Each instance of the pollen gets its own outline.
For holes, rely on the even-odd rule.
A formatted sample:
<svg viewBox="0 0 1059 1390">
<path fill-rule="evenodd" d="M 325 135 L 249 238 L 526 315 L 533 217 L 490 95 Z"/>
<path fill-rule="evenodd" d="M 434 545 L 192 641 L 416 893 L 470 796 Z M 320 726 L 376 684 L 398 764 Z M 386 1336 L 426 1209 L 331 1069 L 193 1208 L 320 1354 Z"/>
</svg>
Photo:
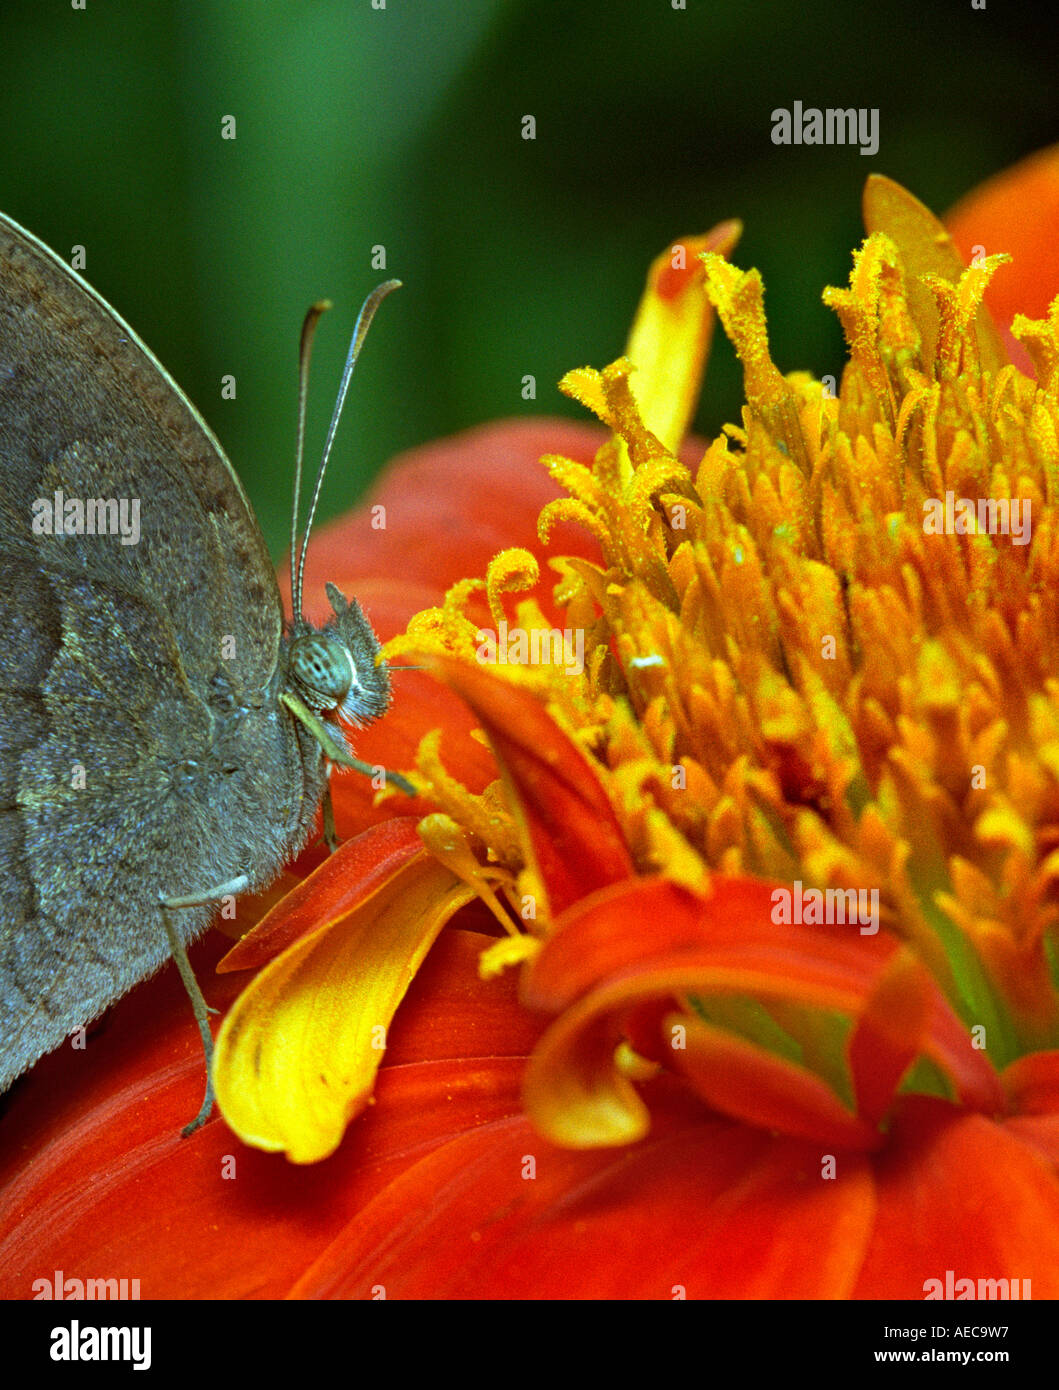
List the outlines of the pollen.
<svg viewBox="0 0 1059 1390">
<path fill-rule="evenodd" d="M 738 228 L 726 223 L 725 241 L 685 238 L 680 267 L 670 251 L 653 265 L 625 355 L 603 368 L 570 371 L 560 385 L 613 431 L 591 465 L 553 455 L 541 460 L 567 496 L 544 507 L 538 526 L 543 543 L 558 520 L 580 522 L 600 543 L 601 563 L 559 557 L 552 597 L 568 626 L 584 632 L 584 670 L 496 666 L 497 679 L 527 683 L 595 762 L 638 869 L 702 889 L 714 871 L 879 892 L 881 925 L 914 945 L 966 1022 L 997 1019 L 994 1043 L 1004 1055 L 1059 1043 L 1059 1021 L 1049 942 L 1059 900 L 1059 299 L 1042 321 L 1018 318 L 1013 326 L 1038 371 L 1033 380 L 1008 362 L 981 298 L 1008 258 L 994 255 L 964 269 L 933 215 L 893 184 L 871 181 L 868 236 L 855 254 L 848 286 L 823 291 L 845 335 L 849 357 L 836 390 L 804 370 L 783 372 L 770 355 L 762 278 L 725 258 Z M 746 406 L 690 465 L 684 440 L 716 315 L 743 364 Z M 499 783 L 489 804 L 461 803 L 432 748 L 424 751 L 417 775 L 434 779 L 439 801 L 492 859 L 516 876 L 525 871 Z M 466 613 L 480 580 L 416 621 L 386 655 L 433 648 L 473 659 L 474 626 Z M 491 612 L 531 628 L 548 622 L 532 598 L 512 599 L 537 578 L 531 555 L 510 551 L 492 563 L 486 590 Z"/>
</svg>

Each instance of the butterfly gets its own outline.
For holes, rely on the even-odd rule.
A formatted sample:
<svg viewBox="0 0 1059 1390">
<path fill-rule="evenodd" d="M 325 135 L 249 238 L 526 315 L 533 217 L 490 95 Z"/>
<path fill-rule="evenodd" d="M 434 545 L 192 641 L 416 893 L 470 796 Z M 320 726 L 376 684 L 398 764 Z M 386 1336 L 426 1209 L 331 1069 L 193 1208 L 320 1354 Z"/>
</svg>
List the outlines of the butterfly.
<svg viewBox="0 0 1059 1390">
<path fill-rule="evenodd" d="M 288 626 L 265 542 L 243 487 L 208 426 L 148 348 L 87 283 L 33 235 L 0 214 L 0 579 L 5 599 L 0 615 L 0 1090 L 172 956 L 189 991 L 207 1058 L 207 1095 L 188 1133 L 211 1113 L 210 1026 L 185 950 L 228 896 L 263 889 L 308 841 L 323 803 L 325 837 L 334 842 L 327 780 L 335 763 L 384 777 L 411 795 L 415 788 L 399 776 L 354 758 L 338 720 L 361 726 L 384 715 L 391 699 L 391 678 L 376 635 L 360 606 L 328 584 L 331 618 L 318 628 L 302 616 L 302 586 L 309 533 L 352 369 L 377 306 L 400 281 L 387 281 L 370 294 L 358 317 L 299 551 L 297 531 L 309 355 L 323 302 L 310 309 L 302 332 L 297 454 L 292 519 L 292 615 Z"/>
</svg>

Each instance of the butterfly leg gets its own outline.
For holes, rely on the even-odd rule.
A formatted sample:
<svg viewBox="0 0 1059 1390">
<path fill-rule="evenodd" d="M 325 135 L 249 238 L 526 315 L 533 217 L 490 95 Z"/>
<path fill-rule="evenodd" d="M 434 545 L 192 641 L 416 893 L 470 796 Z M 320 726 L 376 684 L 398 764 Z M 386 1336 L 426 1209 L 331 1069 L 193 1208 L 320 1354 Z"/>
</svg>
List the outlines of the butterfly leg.
<svg viewBox="0 0 1059 1390">
<path fill-rule="evenodd" d="M 182 1137 L 187 1137 L 205 1123 L 212 1112 L 215 1100 L 212 1083 L 213 1038 L 209 1023 L 209 1014 L 213 1012 L 206 1003 L 189 962 L 183 940 L 174 920 L 174 912 L 182 908 L 200 906 L 246 890 L 250 883 L 244 874 L 234 879 L 201 893 L 178 897 L 163 897 L 161 901 L 162 913 L 171 954 L 192 1005 L 194 1016 L 200 1032 L 206 1062 L 206 1085 L 203 1100 L 198 1115 L 181 1130 Z"/>
<path fill-rule="evenodd" d="M 372 779 L 381 774 L 385 782 L 396 787 L 410 797 L 416 797 L 418 793 L 414 785 L 401 774 L 366 762 L 350 755 L 342 762 L 342 766 L 347 766 L 362 773 Z"/>
<path fill-rule="evenodd" d="M 331 854 L 337 850 L 339 843 L 334 816 L 333 806 L 330 789 L 330 777 L 331 765 L 328 765 L 328 779 L 325 783 L 322 801 L 322 831 L 324 841 Z"/>
<path fill-rule="evenodd" d="M 339 766 L 351 768 L 360 772 L 373 780 L 381 774 L 385 782 L 396 787 L 410 797 L 416 797 L 418 792 L 415 786 L 401 774 L 366 762 L 353 756 L 340 738 L 336 737 L 325 721 L 311 711 L 295 693 L 287 691 L 280 695 L 280 700 L 316 739 L 326 757 Z"/>
</svg>

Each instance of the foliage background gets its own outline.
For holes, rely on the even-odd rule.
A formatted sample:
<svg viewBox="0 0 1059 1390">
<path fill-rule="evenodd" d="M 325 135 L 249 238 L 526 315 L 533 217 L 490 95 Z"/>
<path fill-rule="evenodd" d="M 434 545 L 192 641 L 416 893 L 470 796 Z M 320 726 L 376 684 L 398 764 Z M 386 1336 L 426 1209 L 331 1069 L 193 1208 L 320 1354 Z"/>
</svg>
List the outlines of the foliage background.
<svg viewBox="0 0 1059 1390">
<path fill-rule="evenodd" d="M 87 276 L 148 342 L 213 425 L 246 483 L 274 554 L 284 549 L 294 432 L 296 335 L 306 305 L 325 294 L 337 304 L 317 337 L 309 460 L 319 448 L 357 305 L 380 275 L 370 268 L 370 246 L 381 242 L 406 289 L 385 304 L 359 367 L 324 498 L 324 515 L 347 508 L 395 451 L 484 420 L 520 413 L 581 413 L 553 385 L 570 366 L 604 364 L 620 352 L 648 260 L 673 240 L 735 214 L 747 224 L 736 261 L 762 268 L 776 358 L 785 370 L 839 371 L 843 354 L 838 326 L 819 301 L 824 284 L 846 282 L 864 178 L 873 169 L 899 179 L 940 212 L 987 175 L 1059 136 L 1059 25 L 1025 5 L 945 0 L 820 0 L 812 6 L 781 0 L 629 0 L 388 0 L 381 10 L 367 0 L 112 0 L 3 0 L 0 11 L 0 207 L 58 250 L 87 246 Z M 793 105 L 879 107 L 881 147 L 872 159 L 850 148 L 773 146 L 771 110 Z M 699 425 L 710 433 L 739 413 L 740 377 L 727 344 L 717 346 Z M 223 374 L 236 374 L 237 400 L 220 400 Z M 521 400 L 523 374 L 537 377 L 538 401 Z M 222 116 L 236 116 L 237 140 L 220 139 Z M 536 116 L 537 140 L 521 139 L 522 115 Z"/>
</svg>

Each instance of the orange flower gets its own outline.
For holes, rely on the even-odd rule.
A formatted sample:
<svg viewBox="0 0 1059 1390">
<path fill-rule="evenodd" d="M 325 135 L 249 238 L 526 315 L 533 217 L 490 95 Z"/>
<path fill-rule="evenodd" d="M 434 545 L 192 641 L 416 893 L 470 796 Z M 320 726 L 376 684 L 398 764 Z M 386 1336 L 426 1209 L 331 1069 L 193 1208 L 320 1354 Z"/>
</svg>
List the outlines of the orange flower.
<svg viewBox="0 0 1059 1390">
<path fill-rule="evenodd" d="M 477 893 L 507 934 L 482 957 L 485 974 L 522 962 L 522 1002 L 558 1015 L 531 1055 L 522 1092 L 527 1116 L 552 1144 L 587 1152 L 646 1140 L 658 1123 L 643 1082 L 665 1068 L 718 1115 L 797 1145 L 784 1158 L 813 1189 L 855 1174 L 861 1200 L 835 1201 L 835 1229 L 812 1289 L 830 1295 L 920 1296 L 952 1247 L 953 1233 L 920 1218 L 917 1241 L 876 1217 L 884 1188 L 895 1205 L 916 1201 L 923 1152 L 951 1153 L 945 1210 L 967 1182 L 990 1186 L 1002 1151 L 1019 1197 L 961 1238 L 968 1278 L 1026 1277 L 1053 1287 L 1054 1137 L 1038 1110 L 1059 1057 L 1059 1012 L 1051 968 L 1052 699 L 1034 636 L 1010 697 L 999 681 L 1011 648 L 996 624 L 994 594 L 1010 594 L 1011 623 L 1028 633 L 1035 602 L 1026 564 L 1049 592 L 1051 469 L 1055 467 L 1054 323 L 1015 322 L 1041 372 L 1041 388 L 1014 372 L 980 300 L 1002 255 L 965 270 L 937 220 L 898 186 L 873 178 L 864 198 L 869 233 L 847 289 L 826 292 L 848 336 L 852 359 L 837 397 L 803 376 L 783 377 L 769 359 L 760 283 L 716 254 L 735 239 L 731 224 L 654 265 L 626 358 L 601 372 L 571 372 L 563 385 L 616 432 L 589 467 L 553 452 L 544 460 L 571 497 L 544 507 L 538 531 L 575 519 L 601 543 L 602 563 L 563 557 L 554 597 L 585 650 L 502 661 L 499 632 L 547 638 L 555 618 L 524 597 L 510 625 L 506 594 L 536 589 L 538 561 L 523 548 L 500 552 L 477 583 L 456 584 L 387 650 L 424 657 L 475 711 L 504 777 L 483 791 L 464 785 L 432 736 L 422 741 L 413 775 L 437 811 L 418 826 L 440 879 L 428 892 L 441 917 Z M 390 998 L 333 967 L 334 937 L 350 941 L 350 920 L 329 931 L 316 912 L 311 931 L 277 957 L 230 1014 L 219 1043 L 218 1089 L 227 1117 L 243 1135 L 304 1162 L 330 1152 L 375 1079 L 371 1058 L 328 1023 L 291 1055 L 298 1019 L 335 1014 L 388 1023 Z M 692 470 L 677 456 L 708 339 L 712 302 L 743 359 L 748 409 Z M 1003 498 L 1007 520 L 1037 510 L 1037 534 L 994 540 L 982 524 L 934 536 L 931 493 Z M 394 903 L 407 903 L 405 961 L 439 928 L 417 908 L 412 864 L 388 881 Z M 700 1293 L 762 1292 L 761 1270 L 751 1259 L 722 1285 L 684 1249 L 685 1274 Z M 278 1049 L 309 1090 L 296 1099 L 258 1063 L 262 1047 Z M 839 919 L 776 915 L 793 894 L 840 906 Z M 355 1269 L 374 1267 L 369 1222 L 342 1250 Z M 494 634 L 470 603 L 484 589 Z"/>
</svg>

